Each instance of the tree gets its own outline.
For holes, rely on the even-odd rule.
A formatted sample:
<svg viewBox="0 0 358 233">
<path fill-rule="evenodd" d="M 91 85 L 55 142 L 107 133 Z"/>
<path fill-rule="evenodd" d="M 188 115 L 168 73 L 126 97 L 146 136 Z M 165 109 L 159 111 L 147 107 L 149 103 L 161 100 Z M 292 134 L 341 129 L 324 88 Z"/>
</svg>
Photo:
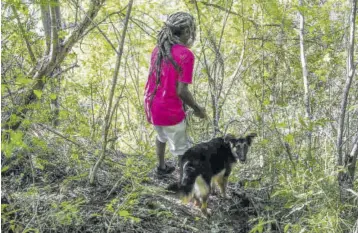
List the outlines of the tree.
<svg viewBox="0 0 358 233">
<path fill-rule="evenodd" d="M 304 27 L 305 23 L 304 16 L 302 12 L 299 12 L 300 24 L 299 30 L 300 44 L 300 55 L 302 68 L 302 72 L 304 89 L 304 102 L 306 117 L 308 121 L 309 124 L 311 124 L 312 116 L 311 112 L 310 95 L 309 87 L 308 74 L 306 58 L 305 53 L 305 44 Z M 311 160 L 311 156 L 312 138 L 312 134 L 311 130 L 308 130 L 307 135 L 307 142 L 308 140 L 307 147 L 308 147 L 307 158 L 310 162 Z M 300 0 L 299 1 L 299 5 L 300 7 L 304 7 L 302 2 L 304 1 Z"/>
<path fill-rule="evenodd" d="M 355 26 L 357 7 L 357 0 L 350 0 L 350 6 L 351 10 L 349 20 L 349 36 L 347 50 L 346 75 L 346 80 L 345 85 L 343 90 L 343 94 L 341 102 L 338 126 L 337 143 L 337 166 L 343 166 L 349 170 L 345 172 L 341 171 L 338 177 L 342 195 L 345 200 L 347 195 L 346 189 L 353 188 L 353 183 L 356 164 L 357 156 L 358 152 L 357 151 L 358 136 L 357 135 L 353 141 L 353 147 L 350 153 L 347 152 L 347 155 L 342 153 L 343 149 L 343 138 L 345 126 L 346 110 L 347 108 L 349 92 L 351 87 L 352 81 L 355 75 L 355 71 L 356 65 L 354 62 L 354 56 L 355 34 Z"/>
<path fill-rule="evenodd" d="M 114 109 L 112 109 L 112 105 L 114 97 L 114 93 L 115 91 L 118 78 L 118 75 L 120 67 L 124 44 L 125 39 L 131 11 L 132 10 L 133 0 L 130 0 L 128 7 L 121 38 L 117 51 L 118 51 L 117 56 L 115 68 L 113 74 L 111 89 L 109 96 L 109 103 L 107 108 L 106 115 L 104 121 L 102 145 L 102 149 L 100 157 L 95 164 L 90 173 L 90 184 L 94 184 L 94 180 L 98 169 L 105 157 L 107 148 L 108 140 L 108 135 L 109 131 L 112 121 L 113 115 L 116 110 L 118 103 L 115 104 Z M 118 101 L 119 101 L 121 97 L 118 97 Z"/>
</svg>

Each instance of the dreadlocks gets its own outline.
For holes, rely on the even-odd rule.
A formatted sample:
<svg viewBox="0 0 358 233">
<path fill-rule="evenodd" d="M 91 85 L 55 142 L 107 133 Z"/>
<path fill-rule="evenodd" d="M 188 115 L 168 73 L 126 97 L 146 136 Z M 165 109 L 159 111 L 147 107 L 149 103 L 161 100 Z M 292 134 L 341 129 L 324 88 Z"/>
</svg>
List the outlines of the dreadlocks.
<svg viewBox="0 0 358 233">
<path fill-rule="evenodd" d="M 196 33 L 196 29 L 194 17 L 190 14 L 185 12 L 176 12 L 178 13 L 171 14 L 168 18 L 161 30 L 158 34 L 157 43 L 158 51 L 154 69 L 156 72 L 156 85 L 158 86 L 160 83 L 161 70 L 163 61 L 167 62 L 171 62 L 177 71 L 181 73 L 181 68 L 174 60 L 171 54 L 171 49 L 174 44 L 183 44 L 179 39 L 180 35 L 184 32 L 184 30 L 188 28 L 190 33 L 190 42 L 186 45 L 190 45 L 195 39 Z"/>
</svg>

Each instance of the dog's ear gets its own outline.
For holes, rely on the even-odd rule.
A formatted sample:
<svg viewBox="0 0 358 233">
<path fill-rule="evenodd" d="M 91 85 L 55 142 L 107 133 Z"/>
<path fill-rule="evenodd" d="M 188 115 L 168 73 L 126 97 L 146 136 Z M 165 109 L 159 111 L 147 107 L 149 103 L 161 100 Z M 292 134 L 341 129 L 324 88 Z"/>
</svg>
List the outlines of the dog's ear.
<svg viewBox="0 0 358 233">
<path fill-rule="evenodd" d="M 228 134 L 224 136 L 224 141 L 225 143 L 229 143 L 231 140 L 235 139 L 235 136 L 231 134 Z"/>
<path fill-rule="evenodd" d="M 246 136 L 246 140 L 249 146 L 251 145 L 252 141 L 253 138 L 257 136 L 257 134 L 255 133 L 251 133 Z"/>
</svg>

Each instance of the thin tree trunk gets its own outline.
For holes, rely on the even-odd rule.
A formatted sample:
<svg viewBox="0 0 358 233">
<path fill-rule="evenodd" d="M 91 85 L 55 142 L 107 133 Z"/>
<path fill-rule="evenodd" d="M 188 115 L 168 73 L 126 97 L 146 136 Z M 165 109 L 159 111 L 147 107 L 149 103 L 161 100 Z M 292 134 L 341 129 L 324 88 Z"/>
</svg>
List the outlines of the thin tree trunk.
<svg viewBox="0 0 358 233">
<path fill-rule="evenodd" d="M 355 29 L 356 7 L 357 1 L 355 0 L 351 0 L 351 13 L 349 22 L 350 24 L 349 45 L 348 45 L 347 68 L 347 76 L 342 99 L 341 104 L 341 108 L 340 112 L 339 121 L 337 140 L 337 165 L 342 167 L 344 161 L 342 153 L 342 149 L 343 135 L 345 119 L 349 91 L 354 75 L 355 66 L 354 65 L 354 39 Z"/>
<path fill-rule="evenodd" d="M 353 182 L 354 179 L 354 176 L 356 167 L 356 163 L 358 154 L 358 132 L 355 137 L 352 149 L 346 160 L 347 161 L 346 164 L 350 178 Z M 353 186 L 349 187 L 352 188 L 353 188 Z"/>
<path fill-rule="evenodd" d="M 52 126 L 56 128 L 59 124 L 59 110 L 60 106 L 59 99 L 59 95 L 61 83 L 61 75 L 60 75 L 56 77 L 51 76 L 54 78 L 51 81 L 51 92 L 55 94 L 55 98 L 51 98 L 51 118 Z M 60 7 L 59 2 L 58 0 L 55 0 L 53 4 L 54 11 L 56 19 L 55 24 L 56 30 L 58 31 L 62 29 L 62 24 Z M 55 69 L 57 73 L 61 73 L 61 67 L 59 64 Z M 60 43 L 64 42 L 63 41 L 62 39 L 58 39 L 59 44 Z"/>
<path fill-rule="evenodd" d="M 304 28 L 305 20 L 303 15 L 300 11 L 299 13 L 300 23 L 300 28 L 299 32 L 300 38 L 300 54 L 302 70 L 303 75 L 304 93 L 304 95 L 305 115 L 309 122 L 311 122 L 312 118 L 310 102 L 309 82 L 308 81 L 308 72 L 306 62 L 305 52 L 304 45 Z M 311 155 L 312 145 L 312 133 L 310 129 L 308 129 L 307 134 L 307 145 L 308 149 L 307 154 L 307 158 L 310 162 L 311 161 L 312 153 Z M 299 5 L 301 6 L 303 5 L 302 0 L 299 0 Z"/>
<path fill-rule="evenodd" d="M 32 49 L 28 38 L 24 28 L 21 22 L 20 18 L 16 9 L 14 5 L 11 6 L 11 7 L 16 19 L 18 23 L 19 28 L 22 36 L 24 40 L 30 56 L 31 62 L 32 64 L 36 64 L 36 59 Z"/>
<path fill-rule="evenodd" d="M 113 75 L 112 82 L 111 90 L 109 94 L 109 101 L 104 124 L 102 139 L 102 149 L 100 158 L 98 159 L 90 173 L 90 184 L 94 184 L 94 182 L 96 175 L 98 169 L 104 159 L 106 154 L 106 150 L 108 142 L 108 135 L 111 123 L 112 115 L 113 117 L 112 111 L 115 111 L 115 109 L 112 110 L 112 104 L 114 97 L 114 93 L 116 86 L 118 78 L 118 74 L 119 72 L 121 59 L 123 52 L 124 42 L 128 25 L 129 20 L 129 16 L 130 16 L 133 3 L 133 0 L 131 0 L 128 5 L 125 21 L 120 43 L 117 50 L 117 52 L 118 50 L 116 63 Z"/>
<path fill-rule="evenodd" d="M 350 24 L 349 41 L 347 52 L 347 75 L 341 103 L 341 107 L 338 126 L 337 143 L 337 166 L 343 166 L 343 165 L 347 168 L 347 172 L 340 171 L 338 175 L 338 179 L 340 187 L 341 195 L 342 200 L 346 200 L 349 194 L 346 190 L 353 187 L 353 181 L 356 164 L 357 157 L 358 153 L 358 142 L 357 137 L 354 141 L 352 150 L 348 157 L 343 153 L 343 135 L 345 126 L 345 122 L 346 110 L 348 103 L 348 97 L 352 81 L 354 77 L 355 72 L 354 57 L 354 45 L 355 27 L 355 23 L 357 7 L 357 0 L 351 0 L 351 11 L 349 23 Z"/>
<path fill-rule="evenodd" d="M 41 18 L 45 34 L 46 47 L 45 54 L 45 55 L 49 54 L 50 50 L 51 30 L 50 17 L 49 4 L 47 3 L 42 3 L 41 6 Z"/>
</svg>

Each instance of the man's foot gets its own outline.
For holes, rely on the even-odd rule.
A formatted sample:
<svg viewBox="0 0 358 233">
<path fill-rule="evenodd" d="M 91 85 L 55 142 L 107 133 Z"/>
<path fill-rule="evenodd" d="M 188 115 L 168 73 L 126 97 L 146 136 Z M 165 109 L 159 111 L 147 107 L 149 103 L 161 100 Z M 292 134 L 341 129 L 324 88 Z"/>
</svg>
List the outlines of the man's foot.
<svg viewBox="0 0 358 233">
<path fill-rule="evenodd" d="M 165 168 L 163 169 L 159 167 L 157 167 L 157 174 L 161 176 L 163 175 L 167 175 L 173 173 L 175 169 L 176 168 L 167 164 L 165 164 Z"/>
</svg>

